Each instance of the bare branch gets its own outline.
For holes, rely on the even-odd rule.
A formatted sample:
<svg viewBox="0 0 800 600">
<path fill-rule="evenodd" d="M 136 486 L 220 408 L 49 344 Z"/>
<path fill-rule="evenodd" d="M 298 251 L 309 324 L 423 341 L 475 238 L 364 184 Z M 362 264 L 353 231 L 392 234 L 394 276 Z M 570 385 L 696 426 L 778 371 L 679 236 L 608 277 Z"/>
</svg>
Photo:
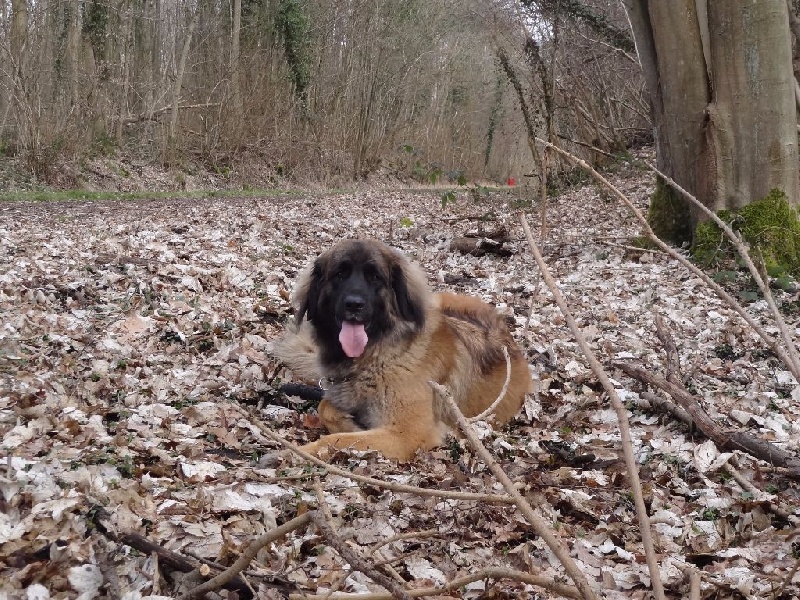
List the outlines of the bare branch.
<svg viewBox="0 0 800 600">
<path fill-rule="evenodd" d="M 645 505 L 635 457 L 633 453 L 633 443 L 626 409 L 615 388 L 591 349 L 570 311 L 565 299 L 552 276 L 534 240 L 524 214 L 520 213 L 520 221 L 543 279 L 551 292 L 575 339 L 591 368 L 603 386 L 617 415 L 620 431 L 621 444 L 640 527 L 640 533 L 652 583 L 654 596 L 659 600 L 663 600 L 665 596 L 653 542 L 649 519 Z"/>
<path fill-rule="evenodd" d="M 461 412 L 449 391 L 443 386 L 433 381 L 428 382 L 439 399 L 449 406 L 451 415 L 475 451 L 486 464 L 514 500 L 514 502 L 525 518 L 550 549 L 555 555 L 577 587 L 580 597 L 586 600 L 596 600 L 597 596 L 590 586 L 588 581 L 569 555 L 568 551 L 561 540 L 554 535 L 545 521 L 535 512 L 530 504 L 515 487 L 512 481 L 477 437 L 473 428 Z"/>
<path fill-rule="evenodd" d="M 500 393 L 494 402 L 485 410 L 478 415 L 475 416 L 468 419 L 470 423 L 485 419 L 494 412 L 496 408 L 504 399 L 510 383 L 511 375 L 511 360 L 506 346 L 503 346 L 502 350 L 506 363 L 506 377 Z"/>
<path fill-rule="evenodd" d="M 800 371 L 793 368 L 794 362 L 784 348 L 764 330 L 762 326 L 728 293 L 702 270 L 673 248 L 661 240 L 653 231 L 642 212 L 623 194 L 618 189 L 583 160 L 561 148 L 537 137 L 537 142 L 550 147 L 573 163 L 581 167 L 630 209 L 642 227 L 644 234 L 665 253 L 678 262 L 707 285 L 755 331 L 773 353 L 777 355 L 792 372 L 796 379 L 800 382 Z"/>
<path fill-rule="evenodd" d="M 312 511 L 311 514 L 316 525 L 319 529 L 327 542 L 347 561 L 352 568 L 359 571 L 371 579 L 391 592 L 391 598 L 396 598 L 400 600 L 411 600 L 407 591 L 399 586 L 395 581 L 371 567 L 358 555 L 336 534 L 323 514 L 319 511 Z"/>
<path fill-rule="evenodd" d="M 505 579 L 536 586 L 567 598 L 581 599 L 580 595 L 574 587 L 555 582 L 551 579 L 511 569 L 499 568 L 487 568 L 465 576 L 454 579 L 441 587 L 413 589 L 408 591 L 408 595 L 413 598 L 429 596 L 438 596 L 456 590 L 473 582 L 490 579 L 498 580 Z M 392 596 L 387 593 L 360 594 L 352 593 L 335 593 L 328 596 L 324 594 L 310 594 L 294 593 L 289 595 L 290 600 L 323 600 L 327 598 L 331 600 L 391 600 Z"/>
<path fill-rule="evenodd" d="M 264 425 L 256 418 L 250 421 L 258 427 L 263 435 L 276 442 L 286 449 L 307 461 L 319 466 L 331 473 L 356 481 L 384 489 L 400 492 L 415 494 L 420 496 L 435 497 L 465 501 L 472 501 L 505 504 L 514 504 L 514 500 L 508 496 L 478 493 L 449 491 L 418 487 L 395 483 L 356 474 L 330 464 L 304 451 Z"/>
<path fill-rule="evenodd" d="M 695 397 L 680 385 L 670 382 L 647 369 L 628 363 L 615 363 L 615 366 L 631 377 L 661 389 L 667 393 L 688 413 L 699 430 L 722 450 L 740 450 L 773 465 L 788 468 L 787 475 L 800 480 L 800 458 L 769 442 L 740 431 L 725 431 L 704 411 Z"/>
<path fill-rule="evenodd" d="M 228 569 L 179 597 L 178 600 L 189 600 L 200 597 L 208 592 L 218 590 L 244 570 L 262 548 L 295 530 L 305 527 L 314 517 L 316 512 L 310 511 L 299 516 L 253 540 L 237 560 Z"/>
<path fill-rule="evenodd" d="M 754 263 L 742 238 L 738 235 L 715 213 L 708 208 L 693 195 L 668 176 L 649 163 L 644 160 L 644 164 L 698 208 L 719 227 L 731 241 L 748 268 L 753 278 L 759 287 L 768 305 L 780 332 L 783 341 L 788 352 L 787 356 L 789 360 L 787 365 L 798 382 L 800 382 L 800 359 L 791 334 L 778 308 L 765 277 L 760 270 Z"/>
</svg>

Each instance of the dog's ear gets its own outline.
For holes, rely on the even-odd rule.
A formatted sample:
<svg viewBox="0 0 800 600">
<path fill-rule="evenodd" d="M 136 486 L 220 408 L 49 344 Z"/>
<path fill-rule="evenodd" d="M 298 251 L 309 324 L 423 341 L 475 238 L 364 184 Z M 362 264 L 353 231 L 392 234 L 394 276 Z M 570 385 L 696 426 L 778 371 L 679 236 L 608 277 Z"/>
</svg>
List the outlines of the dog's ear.
<svg viewBox="0 0 800 600">
<path fill-rule="evenodd" d="M 395 264 L 392 268 L 392 287 L 396 301 L 399 314 L 404 320 L 414 323 L 419 330 L 423 328 L 425 321 L 425 309 L 423 297 L 420 290 L 415 287 L 416 281 L 410 280 L 405 268 L 399 264 Z"/>
<path fill-rule="evenodd" d="M 320 290 L 322 284 L 323 270 L 323 264 L 321 256 L 314 262 L 313 266 L 304 273 L 298 281 L 298 287 L 295 294 L 296 306 L 296 320 L 299 327 L 302 322 L 305 317 L 310 321 L 315 321 Z"/>
</svg>

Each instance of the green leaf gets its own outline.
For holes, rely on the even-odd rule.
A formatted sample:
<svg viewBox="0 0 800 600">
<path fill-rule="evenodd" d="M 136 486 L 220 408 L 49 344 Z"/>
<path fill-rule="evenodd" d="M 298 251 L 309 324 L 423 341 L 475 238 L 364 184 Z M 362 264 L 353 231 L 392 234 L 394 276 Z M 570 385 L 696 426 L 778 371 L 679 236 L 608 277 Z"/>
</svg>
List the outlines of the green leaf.
<svg viewBox="0 0 800 600">
<path fill-rule="evenodd" d="M 713 274 L 712 279 L 717 283 L 728 283 L 733 282 L 737 279 L 737 274 L 735 271 L 727 270 L 721 270 Z"/>
<path fill-rule="evenodd" d="M 454 191 L 450 190 L 442 194 L 441 199 L 441 205 L 442 209 L 446 208 L 447 204 L 451 203 L 455 203 L 456 199 L 456 195 Z"/>
<path fill-rule="evenodd" d="M 413 222 L 409 217 L 402 217 L 400 221 L 400 225 L 405 228 L 412 227 L 414 223 Z"/>
<path fill-rule="evenodd" d="M 466 176 L 462 173 L 463 174 L 460 174 L 457 180 L 458 185 L 463 186 L 467 185 L 467 180 Z"/>
<path fill-rule="evenodd" d="M 745 302 L 753 302 L 759 299 L 759 294 L 757 291 L 747 290 L 743 290 L 738 294 L 741 300 Z"/>
<path fill-rule="evenodd" d="M 775 278 L 785 274 L 786 270 L 783 265 L 777 264 L 779 265 L 766 265 L 766 269 L 769 276 Z"/>
<path fill-rule="evenodd" d="M 775 279 L 775 284 L 784 291 L 792 291 L 795 287 L 795 283 L 792 277 L 785 274 Z"/>
</svg>

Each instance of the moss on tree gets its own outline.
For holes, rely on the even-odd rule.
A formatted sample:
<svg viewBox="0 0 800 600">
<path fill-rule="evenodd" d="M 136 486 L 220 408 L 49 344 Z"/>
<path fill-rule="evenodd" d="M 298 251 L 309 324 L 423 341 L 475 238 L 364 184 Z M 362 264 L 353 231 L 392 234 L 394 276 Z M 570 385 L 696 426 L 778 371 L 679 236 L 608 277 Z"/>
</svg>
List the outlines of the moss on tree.
<svg viewBox="0 0 800 600">
<path fill-rule="evenodd" d="M 678 245 L 692 241 L 692 221 L 688 203 L 681 195 L 670 187 L 659 177 L 656 181 L 655 189 L 652 195 L 648 215 L 648 223 L 659 238 L 668 242 Z"/>
<path fill-rule="evenodd" d="M 790 205 L 784 192 L 774 188 L 765 198 L 755 201 L 737 211 L 719 211 L 718 216 L 735 230 L 739 232 L 750 247 L 752 255 L 761 259 L 770 275 L 775 276 L 788 273 L 796 278 L 800 278 L 800 220 L 797 210 Z M 715 223 L 709 221 L 697 225 L 692 252 L 697 261 L 709 265 L 734 257 L 734 248 Z"/>
</svg>

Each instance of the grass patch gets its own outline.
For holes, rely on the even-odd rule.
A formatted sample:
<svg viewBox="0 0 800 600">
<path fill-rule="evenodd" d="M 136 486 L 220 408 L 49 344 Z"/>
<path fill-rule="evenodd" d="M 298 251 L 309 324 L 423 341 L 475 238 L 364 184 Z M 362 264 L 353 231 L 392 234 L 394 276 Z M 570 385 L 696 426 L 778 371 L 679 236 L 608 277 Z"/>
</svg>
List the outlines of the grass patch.
<svg viewBox="0 0 800 600">
<path fill-rule="evenodd" d="M 7 192 L 0 193 L 0 202 L 26 201 L 31 202 L 54 202 L 75 200 L 90 201 L 160 199 L 211 198 L 225 198 L 275 196 L 301 192 L 282 189 L 213 190 L 179 191 L 169 191 L 161 192 L 149 191 L 127 192 L 96 191 L 75 189 L 73 190 L 54 190 Z"/>
</svg>

